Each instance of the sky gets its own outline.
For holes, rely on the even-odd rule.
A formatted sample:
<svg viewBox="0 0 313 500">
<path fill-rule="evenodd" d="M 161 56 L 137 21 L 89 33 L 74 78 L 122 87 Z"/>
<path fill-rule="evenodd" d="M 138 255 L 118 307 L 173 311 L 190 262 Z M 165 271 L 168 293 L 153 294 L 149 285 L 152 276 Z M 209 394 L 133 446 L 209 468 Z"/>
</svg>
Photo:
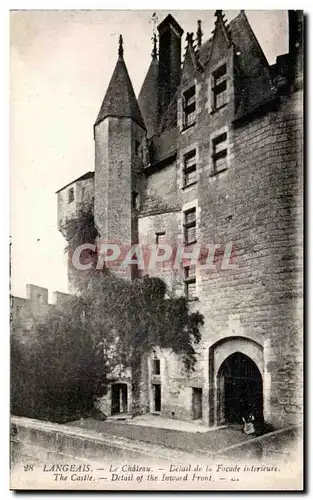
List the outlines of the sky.
<svg viewBox="0 0 313 500">
<path fill-rule="evenodd" d="M 65 241 L 57 229 L 57 200 L 56 191 L 84 173 L 94 169 L 94 154 L 93 125 L 117 60 L 118 36 L 122 33 L 124 41 L 124 57 L 136 95 L 138 95 L 151 59 L 153 25 L 151 19 L 154 11 L 54 10 L 11 11 L 10 94 L 10 232 L 11 238 L 12 294 L 25 298 L 25 286 L 29 283 L 48 288 L 50 301 L 54 290 L 68 291 L 65 250 Z M 245 11 L 248 19 L 270 64 L 274 63 L 277 55 L 288 52 L 287 11 Z M 186 32 L 196 32 L 198 19 L 202 19 L 203 41 L 210 37 L 214 26 L 214 11 L 170 11 L 184 30 L 182 49 L 184 49 Z M 159 23 L 166 17 L 168 11 L 156 11 Z M 229 22 L 239 11 L 224 11 Z"/>
</svg>

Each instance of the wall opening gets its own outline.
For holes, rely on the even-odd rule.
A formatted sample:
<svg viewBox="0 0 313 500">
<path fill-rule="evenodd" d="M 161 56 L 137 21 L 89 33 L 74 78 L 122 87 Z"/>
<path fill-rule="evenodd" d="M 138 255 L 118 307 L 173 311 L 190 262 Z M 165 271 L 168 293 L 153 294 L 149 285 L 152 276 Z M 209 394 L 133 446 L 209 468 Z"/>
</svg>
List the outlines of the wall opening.
<svg viewBox="0 0 313 500">
<path fill-rule="evenodd" d="M 160 360 L 158 359 L 153 359 L 152 362 L 152 371 L 153 375 L 160 375 Z"/>
<path fill-rule="evenodd" d="M 192 418 L 195 420 L 202 419 L 202 388 L 192 388 Z"/>
<path fill-rule="evenodd" d="M 112 415 L 121 413 L 125 413 L 127 412 L 128 404 L 128 399 L 127 384 L 123 383 L 115 383 L 117 384 L 112 384 L 111 389 L 111 397 L 112 411 Z"/>
<path fill-rule="evenodd" d="M 259 418 L 263 420 L 263 387 L 262 376 L 256 364 L 247 356 L 240 352 L 237 352 L 227 357 L 222 364 L 218 373 L 217 383 L 218 395 L 217 401 L 218 423 L 241 423 L 242 416 L 247 416 L 248 413 L 252 413 Z"/>
<path fill-rule="evenodd" d="M 156 412 L 160 412 L 161 410 L 161 385 L 159 384 L 153 384 L 154 405 L 154 411 Z"/>
</svg>

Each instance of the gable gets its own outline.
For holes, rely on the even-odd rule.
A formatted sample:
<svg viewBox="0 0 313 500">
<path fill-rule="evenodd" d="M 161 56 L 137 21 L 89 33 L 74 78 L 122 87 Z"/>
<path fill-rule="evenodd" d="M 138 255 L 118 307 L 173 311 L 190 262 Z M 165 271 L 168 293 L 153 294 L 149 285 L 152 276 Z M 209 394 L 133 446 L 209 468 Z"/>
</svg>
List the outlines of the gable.
<svg viewBox="0 0 313 500">
<path fill-rule="evenodd" d="M 183 64 L 181 79 L 181 82 L 184 83 L 194 78 L 196 73 L 197 73 L 199 67 L 197 62 L 196 55 L 192 46 L 189 42 L 188 44 Z"/>
<path fill-rule="evenodd" d="M 226 38 L 222 28 L 218 22 L 213 37 L 210 56 L 209 60 L 209 64 L 214 66 L 216 64 L 221 60 L 227 56 L 229 49 L 229 44 Z"/>
</svg>

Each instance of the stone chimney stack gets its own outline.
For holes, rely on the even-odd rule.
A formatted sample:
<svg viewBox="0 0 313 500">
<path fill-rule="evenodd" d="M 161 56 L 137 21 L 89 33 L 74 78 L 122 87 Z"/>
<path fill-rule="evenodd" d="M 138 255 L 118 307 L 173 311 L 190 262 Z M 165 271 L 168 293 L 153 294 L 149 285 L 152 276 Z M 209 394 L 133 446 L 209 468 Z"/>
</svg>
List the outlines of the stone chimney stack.
<svg viewBox="0 0 313 500">
<path fill-rule="evenodd" d="M 180 82 L 181 68 L 181 39 L 183 32 L 183 30 L 174 18 L 170 14 L 158 25 L 159 39 L 159 74 L 158 78 L 159 96 L 159 115 L 162 116 L 175 93 Z"/>
</svg>

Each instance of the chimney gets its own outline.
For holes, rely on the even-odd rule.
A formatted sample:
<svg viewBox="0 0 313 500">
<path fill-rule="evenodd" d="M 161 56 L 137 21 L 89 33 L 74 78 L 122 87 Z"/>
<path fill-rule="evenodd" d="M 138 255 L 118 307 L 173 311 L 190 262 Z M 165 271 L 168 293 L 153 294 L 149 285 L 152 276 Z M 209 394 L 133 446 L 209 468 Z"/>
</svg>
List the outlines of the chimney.
<svg viewBox="0 0 313 500">
<path fill-rule="evenodd" d="M 159 104 L 159 116 L 161 117 L 166 110 L 180 82 L 181 64 L 181 39 L 183 32 L 183 30 L 174 18 L 170 14 L 158 25 L 159 39 L 159 75 L 158 80 L 159 94 L 158 98 Z"/>
</svg>

